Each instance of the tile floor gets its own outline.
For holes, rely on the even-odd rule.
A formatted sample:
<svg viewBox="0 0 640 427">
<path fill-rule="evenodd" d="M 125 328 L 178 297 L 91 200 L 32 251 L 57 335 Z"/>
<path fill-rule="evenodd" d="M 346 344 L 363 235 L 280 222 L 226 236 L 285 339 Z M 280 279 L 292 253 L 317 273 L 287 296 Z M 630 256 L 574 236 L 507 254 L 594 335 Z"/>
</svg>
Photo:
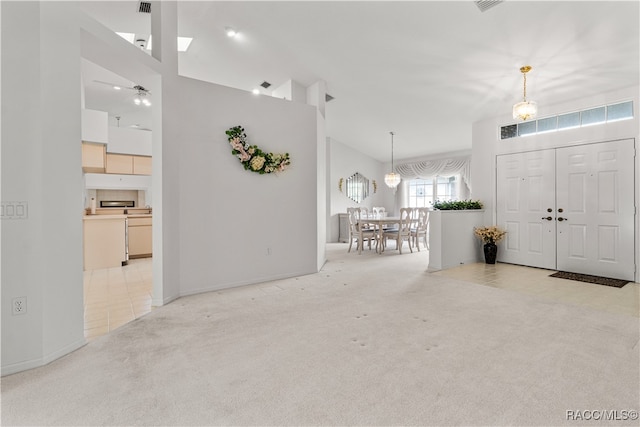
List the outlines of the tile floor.
<svg viewBox="0 0 640 427">
<path fill-rule="evenodd" d="M 84 272 L 84 307 L 85 337 L 88 341 L 105 334 L 151 311 L 152 293 L 152 257 L 129 260 L 128 265 L 121 267 L 87 271 Z"/>
<path fill-rule="evenodd" d="M 500 263 L 493 265 L 475 263 L 431 273 L 469 282 L 535 295 L 571 304 L 587 306 L 598 310 L 640 317 L 640 283 L 630 283 L 621 288 L 617 288 L 549 277 L 554 271 Z M 151 311 L 152 289 L 152 258 L 130 260 L 125 267 L 88 271 L 84 275 L 85 323 L 85 338 L 90 340 L 107 333 Z"/>
<path fill-rule="evenodd" d="M 550 277 L 548 276 L 556 271 L 499 263 L 492 265 L 481 263 L 474 263 L 432 273 L 451 278 L 513 291 L 536 295 L 545 298 L 561 301 L 569 304 L 586 306 L 603 311 L 640 317 L 640 283 L 629 283 L 619 288 Z"/>
</svg>

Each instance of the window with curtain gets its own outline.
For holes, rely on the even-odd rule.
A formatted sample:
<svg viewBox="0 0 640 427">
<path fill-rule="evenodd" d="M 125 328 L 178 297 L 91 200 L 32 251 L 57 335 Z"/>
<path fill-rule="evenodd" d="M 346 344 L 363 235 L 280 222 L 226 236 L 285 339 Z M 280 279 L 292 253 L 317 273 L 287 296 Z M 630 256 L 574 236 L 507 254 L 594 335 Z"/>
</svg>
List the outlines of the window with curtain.
<svg viewBox="0 0 640 427">
<path fill-rule="evenodd" d="M 459 191 L 460 175 L 454 175 L 452 176 L 438 176 L 428 179 L 413 179 L 408 182 L 408 207 L 431 207 L 435 200 L 446 201 L 459 200 Z"/>
</svg>

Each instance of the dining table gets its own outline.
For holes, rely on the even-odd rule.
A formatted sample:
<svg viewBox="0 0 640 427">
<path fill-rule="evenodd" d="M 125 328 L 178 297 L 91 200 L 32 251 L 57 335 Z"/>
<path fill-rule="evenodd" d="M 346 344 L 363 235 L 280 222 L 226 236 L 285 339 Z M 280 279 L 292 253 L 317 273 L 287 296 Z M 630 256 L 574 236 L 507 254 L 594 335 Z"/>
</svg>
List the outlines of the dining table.
<svg viewBox="0 0 640 427">
<path fill-rule="evenodd" d="M 382 244 L 382 235 L 385 229 L 394 228 L 391 226 L 400 224 L 401 220 L 399 216 L 395 217 L 385 216 L 379 216 L 375 217 L 371 216 L 372 217 L 362 218 L 361 220 L 362 222 L 375 230 L 376 238 L 378 243 L 376 246 L 376 251 L 380 254 L 384 252 L 384 247 Z"/>
</svg>

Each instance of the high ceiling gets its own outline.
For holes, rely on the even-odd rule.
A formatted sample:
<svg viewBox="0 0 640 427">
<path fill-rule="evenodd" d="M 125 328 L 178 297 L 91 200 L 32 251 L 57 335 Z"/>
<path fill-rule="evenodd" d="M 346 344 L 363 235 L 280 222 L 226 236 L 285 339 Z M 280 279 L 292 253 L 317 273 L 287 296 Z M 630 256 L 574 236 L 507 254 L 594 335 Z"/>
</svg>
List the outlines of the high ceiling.
<svg viewBox="0 0 640 427">
<path fill-rule="evenodd" d="M 183 75 L 249 91 L 268 81 L 274 89 L 291 79 L 305 86 L 324 80 L 329 94 L 335 98 L 326 105 L 327 136 L 382 161 L 390 160 L 390 131 L 395 131 L 395 158 L 402 159 L 471 149 L 471 123 L 482 119 L 504 115 L 507 123 L 513 103 L 522 100 L 523 79 L 518 69 L 525 64 L 534 67 L 527 77 L 527 96 L 538 102 L 541 117 L 545 115 L 545 106 L 640 84 L 640 10 L 638 1 L 523 1 L 507 0 L 482 13 L 473 1 L 400 1 L 374 2 L 354 1 L 282 2 L 210 1 L 178 2 L 178 34 L 195 38 L 187 52 L 179 54 L 179 72 Z M 105 71 L 85 61 L 83 67 L 86 107 L 107 110 L 111 116 L 120 115 L 122 126 L 136 123 L 145 128 L 151 126 L 143 113 L 123 106 L 123 96 L 107 98 L 110 88 L 93 80 L 110 81 L 107 74 L 94 78 L 92 73 Z M 114 31 L 150 34 L 150 15 L 138 12 L 138 1 L 107 2 L 91 1 L 83 4 L 85 11 Z M 238 38 L 227 38 L 225 28 L 232 27 L 241 33 Z"/>
</svg>

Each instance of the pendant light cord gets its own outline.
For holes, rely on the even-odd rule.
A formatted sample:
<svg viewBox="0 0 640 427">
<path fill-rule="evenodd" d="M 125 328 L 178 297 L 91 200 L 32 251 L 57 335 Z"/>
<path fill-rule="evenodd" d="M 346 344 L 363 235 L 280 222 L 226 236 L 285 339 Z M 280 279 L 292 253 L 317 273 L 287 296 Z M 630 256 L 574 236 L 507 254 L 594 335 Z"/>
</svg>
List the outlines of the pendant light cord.
<svg viewBox="0 0 640 427">
<path fill-rule="evenodd" d="M 394 137 L 394 132 L 390 132 L 392 141 L 392 157 L 391 155 L 392 165 L 391 172 L 394 173 Z"/>
</svg>

